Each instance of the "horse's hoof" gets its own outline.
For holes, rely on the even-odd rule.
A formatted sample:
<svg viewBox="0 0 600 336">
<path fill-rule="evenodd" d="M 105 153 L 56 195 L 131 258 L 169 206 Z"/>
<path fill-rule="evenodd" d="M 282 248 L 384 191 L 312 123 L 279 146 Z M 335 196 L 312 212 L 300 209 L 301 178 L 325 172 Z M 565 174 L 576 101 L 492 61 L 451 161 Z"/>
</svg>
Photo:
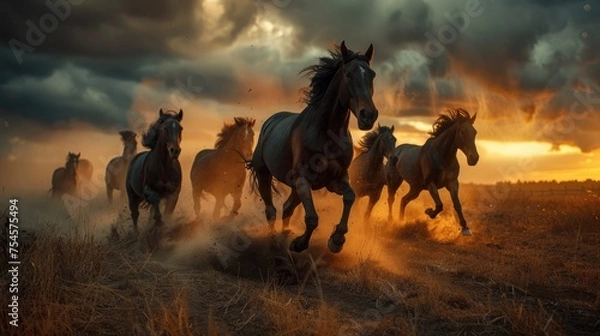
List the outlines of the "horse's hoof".
<svg viewBox="0 0 600 336">
<path fill-rule="evenodd" d="M 337 239 L 336 240 L 335 235 L 332 235 L 328 241 L 328 249 L 333 253 L 338 253 L 342 251 L 344 243 L 345 243 L 345 238 L 342 234 L 341 239 Z"/>
<path fill-rule="evenodd" d="M 471 236 L 472 234 L 469 228 L 463 228 L 461 231 L 462 235 L 467 236 Z"/>
<path fill-rule="evenodd" d="M 308 247 L 308 243 L 304 241 L 305 240 L 301 237 L 298 237 L 292 241 L 290 245 L 290 251 L 294 252 L 299 253 L 307 249 Z"/>
</svg>

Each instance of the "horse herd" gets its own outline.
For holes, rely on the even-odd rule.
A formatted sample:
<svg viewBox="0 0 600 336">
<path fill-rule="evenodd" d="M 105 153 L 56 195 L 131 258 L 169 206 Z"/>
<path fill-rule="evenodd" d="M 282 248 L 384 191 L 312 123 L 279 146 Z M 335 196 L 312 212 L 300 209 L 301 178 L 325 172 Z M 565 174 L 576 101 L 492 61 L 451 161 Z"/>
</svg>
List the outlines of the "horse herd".
<svg viewBox="0 0 600 336">
<path fill-rule="evenodd" d="M 435 121 L 429 138 L 423 145 L 403 144 L 396 147 L 394 127 L 378 126 L 373 129 L 378 117 L 378 111 L 372 99 L 375 73 L 370 67 L 373 54 L 372 44 L 364 54 L 349 50 L 343 42 L 326 56 L 319 59 L 319 63 L 306 68 L 301 72 L 310 77 L 310 84 L 304 92 L 306 107 L 299 113 L 284 111 L 273 114 L 263 122 L 255 148 L 253 127 L 256 121 L 251 118 L 234 118 L 234 122 L 225 124 L 218 135 L 215 148 L 202 150 L 195 156 L 190 172 L 195 215 L 199 219 L 201 208 L 200 200 L 205 192 L 213 195 L 216 201 L 212 216 L 219 219 L 226 197 L 232 195 L 233 205 L 228 217 L 235 216 L 240 208 L 243 187 L 249 177 L 253 192 L 258 192 L 264 204 L 265 214 L 271 232 L 275 233 L 276 208 L 273 203 L 273 192 L 278 192 L 274 180 L 287 185 L 291 190 L 282 207 L 282 230 L 287 232 L 291 216 L 298 205 L 302 204 L 305 211 L 305 232 L 290 243 L 290 251 L 298 252 L 307 249 L 313 232 L 318 225 L 318 216 L 312 197 L 312 190 L 323 189 L 342 196 L 343 209 L 340 220 L 328 241 L 328 249 L 337 254 L 343 247 L 351 208 L 357 197 L 369 196 L 369 203 L 364 216 L 368 219 L 385 186 L 388 190 L 388 219 L 393 220 L 392 207 L 397 189 L 406 180 L 411 190 L 401 199 L 400 214 L 401 220 L 406 206 L 424 190 L 429 192 L 436 206 L 425 211 L 433 219 L 444 209 L 437 190 L 444 187 L 449 191 L 464 235 L 472 234 L 463 215 L 458 193 L 459 164 L 456 156 L 459 149 L 464 153 L 470 166 L 477 164 L 479 157 L 475 144 L 476 131 L 473 125 L 476 118 L 463 109 L 450 109 Z M 180 162 L 183 111 L 161 111 L 157 119 L 142 136 L 142 145 L 150 150 L 137 153 L 137 135 L 131 131 L 120 132 L 124 147 L 122 155 L 111 160 L 106 167 L 105 179 L 108 200 L 112 200 L 112 190 L 121 190 L 121 196 L 127 195 L 133 226 L 136 233 L 140 206 L 150 206 L 156 226 L 163 223 L 159 203 L 164 200 L 164 215 L 171 215 L 177 203 L 182 183 L 182 172 Z M 65 167 L 55 170 L 52 179 L 52 194 L 75 192 L 79 176 L 85 179 L 86 167 L 79 154 L 69 153 Z M 357 156 L 349 131 L 350 113 L 356 118 L 360 130 L 371 130 L 359 142 Z M 90 176 L 91 164 L 87 171 Z"/>
</svg>

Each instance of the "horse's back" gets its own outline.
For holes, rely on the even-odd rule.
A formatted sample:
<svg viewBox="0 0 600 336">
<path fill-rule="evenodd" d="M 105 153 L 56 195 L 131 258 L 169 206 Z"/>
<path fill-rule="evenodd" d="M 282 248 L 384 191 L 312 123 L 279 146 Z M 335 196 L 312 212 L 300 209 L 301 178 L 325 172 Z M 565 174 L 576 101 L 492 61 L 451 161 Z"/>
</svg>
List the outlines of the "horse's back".
<svg viewBox="0 0 600 336">
<path fill-rule="evenodd" d="M 277 179 L 283 182 L 285 181 L 285 175 L 291 170 L 292 164 L 292 153 L 290 145 L 290 140 L 293 126 L 299 114 L 297 113 L 283 111 L 275 114 L 268 118 L 262 126 L 257 145 L 253 155 L 252 166 L 256 169 L 262 169 L 266 167 Z"/>
<path fill-rule="evenodd" d="M 402 179 L 408 182 L 409 184 L 414 185 L 421 183 L 421 178 L 419 160 L 421 150 L 423 146 L 412 144 L 403 144 L 396 147 L 395 152 L 397 156 L 398 160 L 396 165 L 398 172 Z"/>
</svg>

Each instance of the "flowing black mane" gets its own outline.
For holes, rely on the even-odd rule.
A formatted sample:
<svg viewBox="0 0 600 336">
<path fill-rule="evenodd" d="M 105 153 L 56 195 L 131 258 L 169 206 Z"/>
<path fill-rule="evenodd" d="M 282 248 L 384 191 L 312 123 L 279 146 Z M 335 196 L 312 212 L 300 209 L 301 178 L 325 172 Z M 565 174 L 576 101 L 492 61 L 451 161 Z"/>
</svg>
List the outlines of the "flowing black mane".
<svg viewBox="0 0 600 336">
<path fill-rule="evenodd" d="M 314 65 L 308 66 L 299 72 L 306 77 L 310 77 L 310 82 L 309 86 L 301 90 L 302 96 L 301 101 L 309 105 L 316 105 L 321 101 L 329 86 L 331 81 L 338 69 L 342 64 L 343 60 L 340 46 L 334 44 L 334 50 L 329 50 L 330 56 L 328 57 L 323 57 L 319 58 L 319 63 Z M 365 56 L 351 50 L 347 50 L 351 56 L 347 60 L 352 60 L 358 58 L 363 58 Z"/>
<path fill-rule="evenodd" d="M 236 122 L 228 124 L 224 124 L 221 130 L 217 135 L 217 139 L 215 143 L 215 148 L 218 149 L 222 148 L 226 145 L 233 135 L 238 127 L 244 125 L 249 125 L 253 122 L 251 118 L 236 118 Z M 240 124 L 236 123 L 240 121 Z"/>
<path fill-rule="evenodd" d="M 390 127 L 384 126 L 379 126 L 378 128 L 365 134 L 359 141 L 358 146 L 359 144 L 358 149 L 362 152 L 366 152 L 370 150 L 375 143 L 379 135 L 386 131 L 391 133 L 392 131 Z"/>
<path fill-rule="evenodd" d="M 158 139 L 159 130 L 159 126 L 166 120 L 170 118 L 175 118 L 178 113 L 172 110 L 168 110 L 163 114 L 154 122 L 150 125 L 147 131 L 143 134 L 142 139 L 142 145 L 147 148 L 152 149 L 156 146 Z"/>
<path fill-rule="evenodd" d="M 433 139 L 438 136 L 451 127 L 455 124 L 465 121 L 467 121 L 471 119 L 469 112 L 461 108 L 457 109 L 450 109 L 445 113 L 440 115 L 434 123 L 432 127 L 434 129 L 429 133 Z"/>
</svg>

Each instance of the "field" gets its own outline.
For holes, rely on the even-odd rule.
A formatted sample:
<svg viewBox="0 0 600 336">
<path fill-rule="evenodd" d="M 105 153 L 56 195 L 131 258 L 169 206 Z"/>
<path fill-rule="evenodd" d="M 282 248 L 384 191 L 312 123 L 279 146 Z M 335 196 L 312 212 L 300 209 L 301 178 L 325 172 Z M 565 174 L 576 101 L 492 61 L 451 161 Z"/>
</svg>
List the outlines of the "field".
<svg viewBox="0 0 600 336">
<path fill-rule="evenodd" d="M 356 203 L 346 244 L 341 254 L 330 254 L 325 243 L 340 213 L 341 201 L 338 197 L 314 193 L 321 220 L 308 251 L 296 255 L 286 252 L 290 239 L 302 231 L 302 209 L 295 210 L 292 234 L 271 237 L 264 226 L 261 204 L 255 196 L 247 195 L 240 215 L 231 221 L 191 223 L 191 201 L 184 196 L 172 221 L 158 231 L 145 226 L 141 237 L 132 237 L 124 208 L 107 209 L 102 198 L 70 218 L 40 195 L 20 208 L 30 225 L 20 236 L 21 249 L 19 281 L 19 328 L 8 326 L 7 299 L 2 301 L 1 335 L 75 335 L 92 334 L 115 335 L 598 335 L 600 331 L 600 199 L 595 192 L 522 194 L 514 188 L 467 186 L 461 189 L 463 207 L 474 236 L 461 237 L 446 191 L 442 191 L 446 207 L 438 219 L 428 220 L 422 211 L 432 202 L 425 193 L 408 207 L 406 222 L 387 222 L 386 190 L 369 223 L 362 220 L 365 199 Z M 12 281 L 7 274 L 6 253 L 2 253 L 2 288 Z M 44 215 L 26 215 L 27 208 L 40 210 Z M 394 215 L 397 221 L 398 204 L 394 204 Z M 203 210 L 208 214 L 212 207 L 208 203 Z"/>
</svg>

